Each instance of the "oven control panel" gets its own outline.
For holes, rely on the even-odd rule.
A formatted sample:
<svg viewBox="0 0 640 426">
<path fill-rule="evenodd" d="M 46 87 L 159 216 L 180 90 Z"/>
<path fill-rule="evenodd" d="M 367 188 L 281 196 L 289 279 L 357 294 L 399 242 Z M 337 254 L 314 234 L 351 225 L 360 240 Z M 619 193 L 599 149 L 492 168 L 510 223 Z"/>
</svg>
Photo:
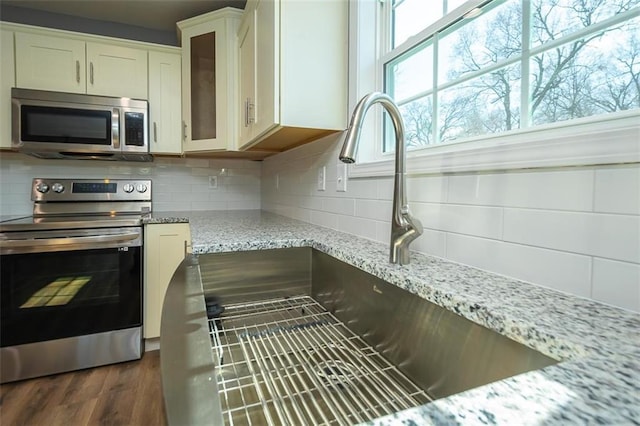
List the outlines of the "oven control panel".
<svg viewBox="0 0 640 426">
<path fill-rule="evenodd" d="M 34 178 L 32 184 L 32 201 L 39 202 L 62 202 L 85 201 L 151 201 L 151 180 L 129 179 L 69 179 L 47 178 Z"/>
</svg>

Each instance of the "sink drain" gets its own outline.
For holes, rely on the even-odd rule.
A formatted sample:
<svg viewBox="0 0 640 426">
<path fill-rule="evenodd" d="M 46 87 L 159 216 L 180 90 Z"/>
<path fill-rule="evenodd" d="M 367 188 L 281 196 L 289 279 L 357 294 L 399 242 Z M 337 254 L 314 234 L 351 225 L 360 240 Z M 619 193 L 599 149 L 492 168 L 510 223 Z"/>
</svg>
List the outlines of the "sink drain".
<svg viewBox="0 0 640 426">
<path fill-rule="evenodd" d="M 358 377 L 358 371 L 355 366 L 347 362 L 340 360 L 325 360 L 315 365 L 315 374 L 328 384 L 336 387 L 343 388 L 354 384 Z"/>
</svg>

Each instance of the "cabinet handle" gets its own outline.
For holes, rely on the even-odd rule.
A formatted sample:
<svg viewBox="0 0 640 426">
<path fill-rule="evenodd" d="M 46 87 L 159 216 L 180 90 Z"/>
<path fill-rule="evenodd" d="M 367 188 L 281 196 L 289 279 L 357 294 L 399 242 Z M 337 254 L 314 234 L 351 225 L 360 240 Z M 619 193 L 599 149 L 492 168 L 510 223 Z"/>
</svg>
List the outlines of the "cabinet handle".
<svg viewBox="0 0 640 426">
<path fill-rule="evenodd" d="M 157 124 L 155 121 L 153 124 L 153 130 L 154 134 L 153 139 L 154 137 L 154 142 L 157 143 Z"/>
<path fill-rule="evenodd" d="M 94 69 L 93 64 L 94 63 L 90 62 L 90 84 L 94 85 Z"/>
<path fill-rule="evenodd" d="M 245 127 L 247 127 L 251 124 L 255 122 L 255 118 L 253 117 L 252 112 L 254 109 L 255 105 L 251 102 L 251 98 L 247 98 L 245 104 Z"/>
<path fill-rule="evenodd" d="M 80 64 L 79 60 L 76 60 L 76 79 L 77 83 L 80 83 Z"/>
<path fill-rule="evenodd" d="M 249 126 L 249 99 L 248 97 L 245 101 L 244 105 L 245 109 L 244 114 L 244 126 L 247 127 Z"/>
</svg>

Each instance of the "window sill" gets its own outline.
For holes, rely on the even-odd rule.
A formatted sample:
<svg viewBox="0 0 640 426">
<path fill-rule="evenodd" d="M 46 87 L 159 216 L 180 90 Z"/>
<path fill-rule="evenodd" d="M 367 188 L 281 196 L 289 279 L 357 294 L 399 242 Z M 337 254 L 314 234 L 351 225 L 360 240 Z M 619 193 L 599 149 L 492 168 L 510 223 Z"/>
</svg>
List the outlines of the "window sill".
<svg viewBox="0 0 640 426">
<path fill-rule="evenodd" d="M 573 121 L 570 125 L 562 122 L 488 137 L 484 136 L 449 144 L 431 147 L 409 152 L 407 160 L 407 174 L 414 175 L 540 168 L 596 165 L 640 162 L 640 113 L 636 110 L 616 114 L 612 117 L 607 114 L 606 119 L 593 117 Z M 394 175 L 394 158 L 391 152 L 378 161 L 351 165 L 349 172 L 349 178 L 389 176 Z"/>
</svg>

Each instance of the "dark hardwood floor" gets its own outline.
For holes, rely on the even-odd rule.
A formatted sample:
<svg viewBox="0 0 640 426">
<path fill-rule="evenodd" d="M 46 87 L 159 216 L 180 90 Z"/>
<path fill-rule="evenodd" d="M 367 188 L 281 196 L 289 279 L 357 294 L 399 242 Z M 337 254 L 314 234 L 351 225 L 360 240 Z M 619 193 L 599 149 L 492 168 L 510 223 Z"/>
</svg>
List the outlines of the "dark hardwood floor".
<svg viewBox="0 0 640 426">
<path fill-rule="evenodd" d="M 152 351 L 144 354 L 141 360 L 128 362 L 68 373 L 0 385 L 0 426 L 41 425 L 62 425 L 69 426 L 92 425 L 122 425 L 161 426 L 166 424 L 162 398 L 159 351 Z"/>
</svg>

